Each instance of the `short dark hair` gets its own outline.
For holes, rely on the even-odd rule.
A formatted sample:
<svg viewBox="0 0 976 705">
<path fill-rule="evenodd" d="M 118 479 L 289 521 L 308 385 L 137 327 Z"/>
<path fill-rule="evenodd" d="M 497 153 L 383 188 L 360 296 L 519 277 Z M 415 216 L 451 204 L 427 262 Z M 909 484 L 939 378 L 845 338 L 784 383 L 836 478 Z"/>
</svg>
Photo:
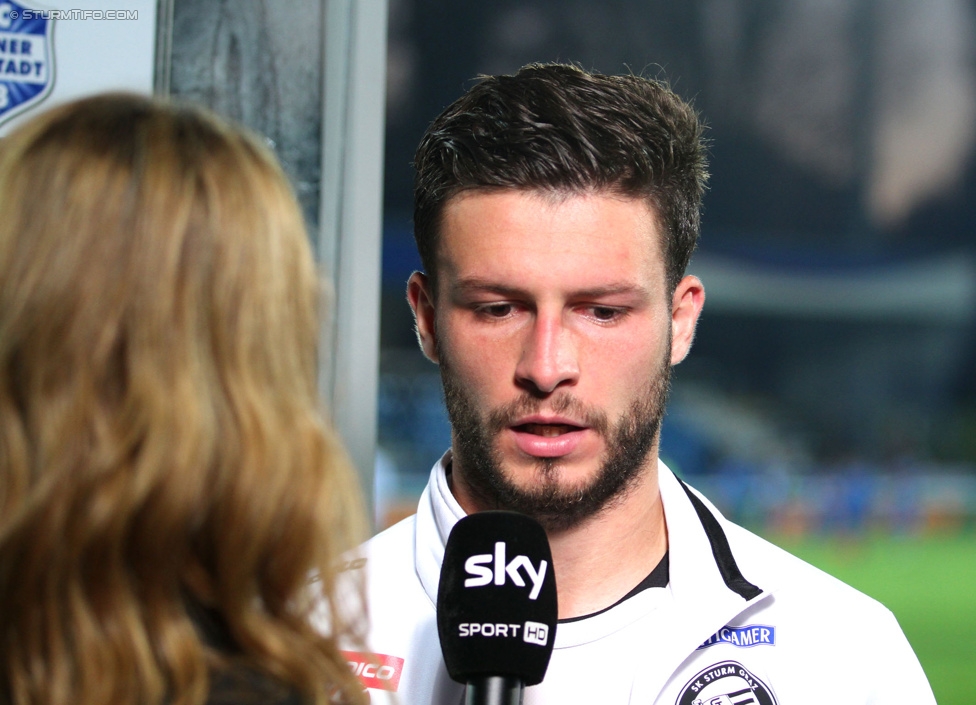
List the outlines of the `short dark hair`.
<svg viewBox="0 0 976 705">
<path fill-rule="evenodd" d="M 683 275 L 698 240 L 702 196 L 708 176 L 702 125 L 695 110 L 661 81 L 634 75 L 607 76 L 564 64 L 530 64 L 512 75 L 486 76 L 438 116 L 428 128 L 415 154 L 414 232 L 423 265 L 436 287 L 436 259 L 440 225 L 445 204 L 454 196 L 466 190 L 520 189 L 575 193 L 606 192 L 649 200 L 665 233 L 663 247 L 669 291 L 673 291 Z"/>
</svg>

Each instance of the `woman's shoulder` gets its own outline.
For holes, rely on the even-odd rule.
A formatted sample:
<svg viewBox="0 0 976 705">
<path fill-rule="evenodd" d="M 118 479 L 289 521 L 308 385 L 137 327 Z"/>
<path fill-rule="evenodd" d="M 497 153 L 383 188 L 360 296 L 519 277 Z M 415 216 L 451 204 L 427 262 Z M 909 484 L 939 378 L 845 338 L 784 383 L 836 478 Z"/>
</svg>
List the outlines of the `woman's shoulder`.
<svg viewBox="0 0 976 705">
<path fill-rule="evenodd" d="M 235 665 L 220 670 L 213 674 L 211 680 L 211 689 L 206 705 L 303 705 L 303 701 L 297 692 L 287 686 L 256 670 L 245 666 Z"/>
</svg>

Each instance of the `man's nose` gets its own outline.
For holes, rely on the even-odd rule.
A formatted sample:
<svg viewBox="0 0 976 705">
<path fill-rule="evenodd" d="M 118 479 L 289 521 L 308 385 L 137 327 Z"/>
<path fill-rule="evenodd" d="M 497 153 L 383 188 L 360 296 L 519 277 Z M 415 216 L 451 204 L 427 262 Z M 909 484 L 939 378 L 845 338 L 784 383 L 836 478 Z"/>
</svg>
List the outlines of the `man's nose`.
<svg viewBox="0 0 976 705">
<path fill-rule="evenodd" d="M 520 358 L 516 370 L 516 382 L 533 393 L 545 395 L 552 393 L 561 386 L 574 385 L 579 378 L 579 369 L 576 343 L 571 332 L 557 315 L 538 315 L 524 340 Z"/>
</svg>

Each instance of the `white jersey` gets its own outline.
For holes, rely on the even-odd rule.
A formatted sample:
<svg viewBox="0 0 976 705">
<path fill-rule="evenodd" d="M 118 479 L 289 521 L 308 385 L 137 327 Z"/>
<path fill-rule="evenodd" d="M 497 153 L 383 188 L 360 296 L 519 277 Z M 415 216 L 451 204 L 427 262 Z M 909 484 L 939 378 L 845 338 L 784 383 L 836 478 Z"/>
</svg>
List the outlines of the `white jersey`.
<svg viewBox="0 0 976 705">
<path fill-rule="evenodd" d="M 564 705 L 571 703 L 663 705 L 894 705 L 935 705 L 934 697 L 918 661 L 892 614 L 881 604 L 727 520 L 706 500 L 685 486 L 661 462 L 659 481 L 668 530 L 670 574 L 667 587 L 646 589 L 601 613 L 557 625 L 553 654 L 543 683 L 525 689 L 524 705 Z M 370 624 L 367 647 L 376 654 L 369 659 L 349 652 L 350 662 L 368 687 L 374 704 L 397 701 L 405 705 L 459 705 L 464 687 L 449 679 L 441 656 L 435 614 L 440 567 L 448 534 L 464 513 L 450 492 L 444 470 L 449 454 L 435 466 L 415 515 L 372 538 L 352 566 L 365 571 Z"/>
</svg>

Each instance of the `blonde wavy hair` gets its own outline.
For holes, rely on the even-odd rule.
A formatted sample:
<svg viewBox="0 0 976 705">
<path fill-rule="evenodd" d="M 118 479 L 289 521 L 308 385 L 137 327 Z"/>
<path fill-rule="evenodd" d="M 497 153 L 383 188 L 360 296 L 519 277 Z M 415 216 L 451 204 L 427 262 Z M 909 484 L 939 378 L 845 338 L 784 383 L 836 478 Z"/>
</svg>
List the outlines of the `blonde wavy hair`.
<svg viewBox="0 0 976 705">
<path fill-rule="evenodd" d="M 265 675 L 313 703 L 362 702 L 363 695 L 335 641 L 362 628 L 334 608 L 335 559 L 362 536 L 361 504 L 345 457 L 323 417 L 316 395 L 316 350 L 321 301 L 320 285 L 297 201 L 273 156 L 258 140 L 204 111 L 133 95 L 113 94 L 85 99 L 51 110 L 2 140 L 0 158 L 0 701 L 58 705 L 204 703 L 215 673 L 238 667 Z M 310 627 L 309 615 L 323 605 L 309 588 L 309 576 L 317 572 L 332 632 L 325 637 Z M 200 631 L 199 612 L 215 615 L 233 648 L 215 648 Z"/>
</svg>

